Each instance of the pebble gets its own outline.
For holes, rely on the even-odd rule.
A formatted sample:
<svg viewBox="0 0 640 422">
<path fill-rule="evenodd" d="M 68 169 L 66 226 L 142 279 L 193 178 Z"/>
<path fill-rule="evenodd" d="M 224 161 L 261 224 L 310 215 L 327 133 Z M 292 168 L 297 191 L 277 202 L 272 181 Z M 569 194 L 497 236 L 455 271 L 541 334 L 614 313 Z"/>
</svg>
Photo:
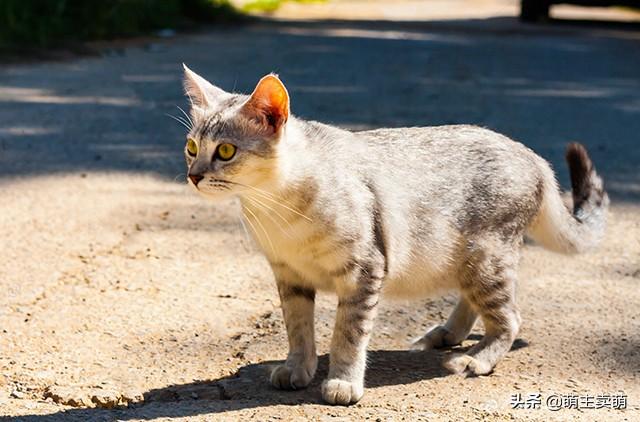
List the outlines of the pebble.
<svg viewBox="0 0 640 422">
<path fill-rule="evenodd" d="M 86 388 L 80 387 L 72 387 L 56 386 L 48 386 L 44 393 L 45 400 L 50 400 L 55 403 L 75 407 L 95 407 L 109 409 L 117 407 L 140 403 L 144 400 L 143 395 L 136 391 L 126 392 L 122 393 L 115 389 L 102 386 L 98 386 Z"/>
</svg>

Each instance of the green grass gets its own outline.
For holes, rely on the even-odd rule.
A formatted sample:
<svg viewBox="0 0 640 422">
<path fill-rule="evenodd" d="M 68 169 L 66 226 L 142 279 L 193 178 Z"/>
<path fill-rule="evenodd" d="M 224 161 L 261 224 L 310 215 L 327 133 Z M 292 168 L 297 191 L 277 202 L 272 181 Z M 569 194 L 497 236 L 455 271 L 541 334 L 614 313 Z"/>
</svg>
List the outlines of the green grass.
<svg viewBox="0 0 640 422">
<path fill-rule="evenodd" d="M 247 12 L 264 12 L 266 13 L 273 12 L 279 8 L 286 0 L 254 0 L 244 5 L 242 9 Z M 292 0 L 301 3 L 321 3 L 327 0 Z"/>
<path fill-rule="evenodd" d="M 27 46 L 45 47 L 66 41 L 83 40 L 108 39 L 138 35 L 165 28 L 178 28 L 188 21 L 207 22 L 236 20 L 241 15 L 225 0 L 0 0 L 0 46 L 6 47 Z"/>
</svg>

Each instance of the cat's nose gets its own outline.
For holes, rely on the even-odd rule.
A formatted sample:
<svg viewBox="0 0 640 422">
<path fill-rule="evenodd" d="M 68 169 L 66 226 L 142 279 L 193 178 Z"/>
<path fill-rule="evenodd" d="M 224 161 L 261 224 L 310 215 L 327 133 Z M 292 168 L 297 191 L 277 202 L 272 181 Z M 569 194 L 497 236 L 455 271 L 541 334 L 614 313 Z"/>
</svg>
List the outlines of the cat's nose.
<svg viewBox="0 0 640 422">
<path fill-rule="evenodd" d="M 204 176 L 197 174 L 189 174 L 188 176 L 194 185 L 195 186 L 197 186 L 200 181 L 204 178 Z"/>
</svg>

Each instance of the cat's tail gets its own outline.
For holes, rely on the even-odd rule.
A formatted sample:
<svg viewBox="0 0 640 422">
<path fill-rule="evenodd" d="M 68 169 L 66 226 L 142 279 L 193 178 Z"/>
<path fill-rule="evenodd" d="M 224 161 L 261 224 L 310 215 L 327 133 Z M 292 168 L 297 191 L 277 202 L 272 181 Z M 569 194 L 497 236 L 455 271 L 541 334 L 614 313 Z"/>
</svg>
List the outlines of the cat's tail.
<svg viewBox="0 0 640 422">
<path fill-rule="evenodd" d="M 557 252 L 570 254 L 584 252 L 597 246 L 603 238 L 606 225 L 606 216 L 609 200 L 603 186 L 603 181 L 596 171 L 585 147 L 578 143 L 570 143 L 566 151 L 566 160 L 569 166 L 572 189 L 572 200 L 564 202 L 552 170 L 545 161 L 541 167 L 543 172 L 544 186 L 542 202 L 538 213 L 528 228 L 527 234 L 544 247 Z"/>
</svg>

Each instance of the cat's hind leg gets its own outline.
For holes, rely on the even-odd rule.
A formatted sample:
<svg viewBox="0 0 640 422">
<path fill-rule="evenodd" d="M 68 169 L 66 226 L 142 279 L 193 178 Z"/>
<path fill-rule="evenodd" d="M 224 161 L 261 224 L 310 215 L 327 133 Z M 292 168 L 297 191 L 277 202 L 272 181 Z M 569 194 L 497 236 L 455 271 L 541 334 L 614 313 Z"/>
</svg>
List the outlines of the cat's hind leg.
<svg viewBox="0 0 640 422">
<path fill-rule="evenodd" d="M 424 336 L 417 340 L 412 345 L 412 349 L 417 350 L 426 350 L 449 347 L 457 345 L 464 341 L 473 327 L 477 318 L 477 314 L 468 301 L 462 296 L 449 318 L 445 324 L 436 326 L 429 330 Z"/>
<path fill-rule="evenodd" d="M 292 273 L 285 268 L 277 268 L 272 265 L 276 277 L 289 343 L 289 353 L 285 363 L 273 369 L 270 379 L 273 386 L 279 389 L 296 389 L 308 386 L 316 372 L 317 366 L 317 359 L 314 334 L 314 310 L 315 290 L 292 283 Z"/>
<path fill-rule="evenodd" d="M 485 326 L 485 334 L 483 338 L 464 354 L 452 354 L 444 363 L 445 367 L 455 373 L 464 373 L 468 375 L 484 375 L 490 373 L 499 360 L 509 351 L 518 332 L 521 322 L 515 299 L 519 246 L 517 241 L 508 244 L 495 240 L 487 242 L 482 250 L 476 250 L 467 263 L 460 280 L 463 295 L 480 316 Z"/>
</svg>

